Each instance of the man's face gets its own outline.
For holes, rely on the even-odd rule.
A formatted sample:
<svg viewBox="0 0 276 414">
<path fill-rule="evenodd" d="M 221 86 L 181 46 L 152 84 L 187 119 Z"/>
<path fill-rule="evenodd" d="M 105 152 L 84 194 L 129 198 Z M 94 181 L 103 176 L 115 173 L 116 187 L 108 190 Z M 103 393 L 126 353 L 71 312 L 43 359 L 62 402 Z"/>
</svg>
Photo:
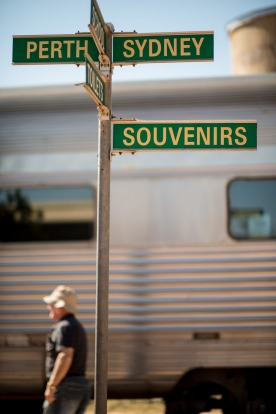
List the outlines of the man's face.
<svg viewBox="0 0 276 414">
<path fill-rule="evenodd" d="M 60 320 L 62 315 L 62 308 L 56 308 L 52 305 L 48 305 L 47 308 L 49 311 L 49 318 L 56 322 Z"/>
</svg>

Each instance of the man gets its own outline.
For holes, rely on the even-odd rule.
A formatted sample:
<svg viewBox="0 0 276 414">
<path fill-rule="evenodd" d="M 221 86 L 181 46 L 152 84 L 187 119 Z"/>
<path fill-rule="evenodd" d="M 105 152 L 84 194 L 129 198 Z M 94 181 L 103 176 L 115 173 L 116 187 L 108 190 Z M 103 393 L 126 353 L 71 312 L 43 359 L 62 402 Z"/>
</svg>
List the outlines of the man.
<svg viewBox="0 0 276 414">
<path fill-rule="evenodd" d="M 43 414 L 84 414 L 90 399 L 91 389 L 85 375 L 87 355 L 87 342 L 86 333 L 83 326 L 76 317 L 76 292 L 68 286 L 60 285 L 50 295 L 43 298 L 49 310 L 49 316 L 55 323 L 50 334 L 47 339 L 46 346 L 46 359 L 45 364 L 47 383 L 44 395 L 45 399 L 43 406 Z"/>
</svg>

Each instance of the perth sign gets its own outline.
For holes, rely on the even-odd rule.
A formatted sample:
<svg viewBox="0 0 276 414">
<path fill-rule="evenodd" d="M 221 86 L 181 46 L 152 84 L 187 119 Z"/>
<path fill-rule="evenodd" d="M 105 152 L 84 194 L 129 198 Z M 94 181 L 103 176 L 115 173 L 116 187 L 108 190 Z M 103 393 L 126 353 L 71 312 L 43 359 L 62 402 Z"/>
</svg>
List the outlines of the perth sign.
<svg viewBox="0 0 276 414">
<path fill-rule="evenodd" d="M 98 50 L 90 33 L 85 34 L 81 34 L 47 35 L 17 36 L 13 36 L 13 64 L 85 64 L 85 54 L 89 54 L 93 60 L 98 61 Z"/>
<path fill-rule="evenodd" d="M 257 125 L 256 121 L 174 121 L 150 121 L 128 120 L 113 120 L 113 137 L 112 152 L 121 152 L 130 151 L 132 152 L 150 150 L 243 150 L 257 149 Z"/>
</svg>

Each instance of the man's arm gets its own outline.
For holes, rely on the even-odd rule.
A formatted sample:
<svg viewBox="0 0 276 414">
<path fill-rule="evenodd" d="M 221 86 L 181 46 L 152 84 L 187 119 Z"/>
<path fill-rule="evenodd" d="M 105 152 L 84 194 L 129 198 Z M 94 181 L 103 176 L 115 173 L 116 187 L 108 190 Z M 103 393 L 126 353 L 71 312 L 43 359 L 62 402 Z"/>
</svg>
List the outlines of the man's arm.
<svg viewBox="0 0 276 414">
<path fill-rule="evenodd" d="M 71 365 L 73 358 L 74 352 L 74 348 L 63 348 L 58 354 L 54 366 L 53 371 L 49 380 L 44 394 L 46 399 L 51 403 L 55 400 L 55 395 L 54 397 L 56 387 L 63 379 L 66 375 Z"/>
</svg>

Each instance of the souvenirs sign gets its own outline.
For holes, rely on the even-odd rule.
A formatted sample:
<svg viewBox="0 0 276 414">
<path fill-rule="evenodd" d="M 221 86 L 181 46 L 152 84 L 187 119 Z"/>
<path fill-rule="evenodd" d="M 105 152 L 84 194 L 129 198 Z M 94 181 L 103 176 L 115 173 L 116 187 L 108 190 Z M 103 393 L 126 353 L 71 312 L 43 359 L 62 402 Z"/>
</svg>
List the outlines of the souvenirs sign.
<svg viewBox="0 0 276 414">
<path fill-rule="evenodd" d="M 112 120 L 113 128 L 113 139 L 112 152 L 160 150 L 248 150 L 257 148 L 257 121 L 190 121 L 150 121 L 128 120 Z"/>
</svg>

